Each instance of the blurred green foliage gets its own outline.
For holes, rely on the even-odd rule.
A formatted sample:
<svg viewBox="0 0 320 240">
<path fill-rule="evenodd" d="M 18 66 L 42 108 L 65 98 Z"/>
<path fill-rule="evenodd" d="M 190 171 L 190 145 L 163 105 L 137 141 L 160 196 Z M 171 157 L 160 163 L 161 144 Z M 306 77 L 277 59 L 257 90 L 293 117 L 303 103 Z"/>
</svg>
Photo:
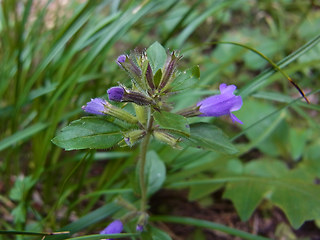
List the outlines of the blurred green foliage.
<svg viewBox="0 0 320 240">
<path fill-rule="evenodd" d="M 239 152 L 231 155 L 189 148 L 174 150 L 164 145 L 152 143 L 150 154 L 156 154 L 166 165 L 167 173 L 162 188 L 189 188 L 189 200 L 200 201 L 219 189 L 225 187 L 224 197 L 232 200 L 242 220 L 247 220 L 262 200 L 267 199 L 284 211 L 293 227 L 298 228 L 306 219 L 320 219 L 320 190 L 316 183 L 320 177 L 319 150 L 319 95 L 320 33 L 318 28 L 320 20 L 319 4 L 315 1 L 282 0 L 278 1 L 242 0 L 238 1 L 206 0 L 186 1 L 170 0 L 148 1 L 113 1 L 5 0 L 0 2 L 0 171 L 0 229 L 23 231 L 55 231 L 59 229 L 85 233 L 97 232 L 106 225 L 102 220 L 112 216 L 118 217 L 124 212 L 112 201 L 119 193 L 128 200 L 134 201 L 135 197 L 130 190 L 135 181 L 132 174 L 139 149 L 114 148 L 105 153 L 92 151 L 65 152 L 51 143 L 55 133 L 70 122 L 84 115 L 80 107 L 92 97 L 105 96 L 107 88 L 128 77 L 120 72 L 115 60 L 117 56 L 137 47 L 142 50 L 157 40 L 170 50 L 179 50 L 184 57 L 179 68 L 183 70 L 196 65 L 200 65 L 201 75 L 197 88 L 186 90 L 170 99 L 178 109 L 192 105 L 203 97 L 214 93 L 220 83 L 236 84 L 244 100 L 244 106 L 236 115 L 245 123 L 240 127 L 232 125 L 225 119 L 202 119 L 224 129 L 232 139 Z M 307 94 L 311 104 L 304 103 L 295 88 L 263 59 L 256 54 L 236 45 L 212 43 L 219 41 L 231 41 L 245 44 L 260 51 L 279 65 Z M 160 239 L 170 239 L 159 228 L 152 228 L 152 232 Z M 133 226 L 128 226 L 127 232 L 133 232 Z M 0 235 L 0 239 L 8 239 L 8 235 Z M 255 151 L 259 153 L 253 157 L 249 154 Z M 227 229 L 230 234 L 242 236 Z"/>
</svg>

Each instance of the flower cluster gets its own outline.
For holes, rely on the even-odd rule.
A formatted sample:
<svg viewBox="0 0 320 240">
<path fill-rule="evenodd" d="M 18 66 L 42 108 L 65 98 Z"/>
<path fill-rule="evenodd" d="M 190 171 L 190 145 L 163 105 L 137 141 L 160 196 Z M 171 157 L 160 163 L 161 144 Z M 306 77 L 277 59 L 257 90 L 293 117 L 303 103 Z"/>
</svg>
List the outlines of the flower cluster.
<svg viewBox="0 0 320 240">
<path fill-rule="evenodd" d="M 124 137 L 123 145 L 133 146 L 137 142 L 143 138 L 147 129 L 147 115 L 153 112 L 171 111 L 172 107 L 166 100 L 174 91 L 174 80 L 183 75 L 177 71 L 178 61 L 182 58 L 175 52 L 168 54 L 162 67 L 157 66 L 154 62 L 149 59 L 148 52 L 139 53 L 135 52 L 129 55 L 120 55 L 117 59 L 116 63 L 124 70 L 128 73 L 132 81 L 132 87 L 129 89 L 123 85 L 112 87 L 106 91 L 110 101 L 100 98 L 94 98 L 83 107 L 83 110 L 89 113 L 99 115 L 109 115 L 132 124 L 138 124 L 139 129 L 123 133 Z M 239 110 L 242 105 L 242 100 L 241 96 L 236 96 L 234 93 L 236 86 L 223 83 L 219 86 L 220 91 L 219 95 L 211 96 L 200 101 L 193 106 L 176 113 L 186 117 L 219 117 L 225 115 L 229 115 L 233 122 L 243 123 L 231 112 Z M 153 136 L 160 141 L 175 147 L 180 140 L 167 131 L 162 131 L 161 129 L 153 128 Z M 136 114 L 135 116 L 125 110 L 110 103 L 109 101 L 116 102 L 133 103 Z"/>
<path fill-rule="evenodd" d="M 168 102 L 168 97 L 174 93 L 178 93 L 185 82 L 193 78 L 199 78 L 199 69 L 181 72 L 177 70 L 178 63 L 181 58 L 177 52 L 167 53 L 160 44 L 151 46 L 147 51 L 140 53 L 135 52 L 129 55 L 121 55 L 117 58 L 116 62 L 122 70 L 126 71 L 130 77 L 131 81 L 131 87 L 120 84 L 107 90 L 109 100 L 98 98 L 91 99 L 82 109 L 88 113 L 98 115 L 108 115 L 127 123 L 122 132 L 123 138 L 118 144 L 121 146 L 134 146 L 138 141 L 148 142 L 151 136 L 155 139 L 169 145 L 174 148 L 178 148 L 183 134 L 189 138 L 190 128 L 187 118 L 192 117 L 218 117 L 226 115 L 230 116 L 233 122 L 243 123 L 232 113 L 242 108 L 242 98 L 234 94 L 236 87 L 235 85 L 228 85 L 224 83 L 219 86 L 220 94 L 207 97 L 190 107 L 174 113 L 172 109 L 173 104 Z M 136 227 L 136 231 L 141 232 L 147 224 L 148 220 L 148 215 L 146 212 L 146 189 L 142 187 L 141 194 L 142 206 L 140 211 L 132 210 L 132 218 L 138 218 Z M 101 234 L 121 233 L 123 229 L 123 222 L 128 221 L 121 219 L 124 221 L 115 220 L 104 229 Z M 125 105 L 120 103 L 132 103 L 135 115 L 125 109 Z M 143 186 L 144 180 L 143 174 L 141 174 L 140 181 L 140 185 Z M 176 122 L 180 124 L 182 122 L 182 127 L 175 129 Z M 140 165 L 143 172 L 145 162 Z M 144 154 L 146 154 L 146 147 Z"/>
<path fill-rule="evenodd" d="M 149 61 L 147 59 L 147 55 L 143 52 L 137 59 L 137 56 L 133 55 L 134 59 L 133 61 L 132 56 L 124 55 L 120 55 L 116 61 L 119 66 L 126 71 L 127 71 L 132 78 L 132 84 L 134 89 L 141 89 L 139 90 L 131 90 L 127 89 L 123 86 L 119 86 L 113 87 L 107 90 L 109 100 L 117 102 L 130 102 L 142 106 L 150 106 L 156 110 L 167 109 L 169 108 L 167 103 L 165 102 L 166 96 L 170 94 L 170 89 L 169 85 L 174 79 L 177 63 L 180 58 L 173 52 L 168 56 L 166 64 L 162 72 L 163 72 L 161 79 L 155 82 L 156 75 L 153 75 L 153 71 Z M 219 86 L 220 91 L 219 95 L 211 96 L 200 101 L 193 107 L 180 111 L 179 114 L 188 117 L 198 116 L 201 117 L 219 117 L 225 115 L 229 115 L 234 123 L 235 122 L 242 123 L 232 112 L 239 110 L 242 105 L 242 100 L 241 96 L 235 96 L 234 93 L 236 86 L 223 83 Z M 135 123 L 138 121 L 121 110 L 117 116 L 111 113 L 109 108 L 111 104 L 104 99 L 100 98 L 96 98 L 88 102 L 86 106 L 83 106 L 83 110 L 89 113 L 100 115 L 108 114 L 126 121 Z M 144 71 L 144 76 L 141 75 Z M 123 115 L 127 117 L 124 119 Z M 136 63 L 138 61 L 140 65 Z"/>
</svg>

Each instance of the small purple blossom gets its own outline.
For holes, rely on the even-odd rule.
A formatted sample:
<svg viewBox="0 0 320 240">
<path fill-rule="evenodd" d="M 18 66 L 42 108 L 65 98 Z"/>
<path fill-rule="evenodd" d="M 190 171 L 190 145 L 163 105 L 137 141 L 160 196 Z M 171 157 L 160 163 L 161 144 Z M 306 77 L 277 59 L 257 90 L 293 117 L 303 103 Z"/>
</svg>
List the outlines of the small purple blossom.
<svg viewBox="0 0 320 240">
<path fill-rule="evenodd" d="M 104 115 L 103 111 L 105 110 L 104 104 L 105 105 L 107 104 L 106 100 L 105 100 L 101 98 L 94 98 L 84 106 L 82 106 L 82 109 L 86 112 L 93 114 Z"/>
<path fill-rule="evenodd" d="M 120 220 L 116 220 L 112 222 L 105 228 L 105 229 L 100 232 L 100 234 L 117 234 L 122 232 L 123 228 L 123 224 Z"/>
<path fill-rule="evenodd" d="M 125 141 L 128 146 L 132 146 L 132 144 L 129 137 L 124 137 L 124 139 Z"/>
<path fill-rule="evenodd" d="M 242 100 L 241 96 L 235 96 L 234 93 L 236 86 L 234 85 L 229 85 L 222 83 L 219 87 L 221 94 L 217 95 L 211 96 L 197 103 L 197 106 L 200 107 L 199 110 L 202 114 L 198 116 L 211 116 L 218 117 L 224 115 L 230 115 L 231 118 L 233 122 L 238 122 L 241 124 L 243 124 L 235 115 L 230 112 L 236 111 L 240 109 L 242 105 Z"/>
<path fill-rule="evenodd" d="M 136 227 L 136 231 L 138 232 L 142 232 L 144 228 L 143 226 L 138 224 Z"/>
<path fill-rule="evenodd" d="M 113 87 L 107 90 L 107 91 L 109 99 L 110 100 L 120 102 L 122 100 L 124 93 L 124 89 L 121 87 Z"/>
<path fill-rule="evenodd" d="M 119 66 L 122 67 L 121 64 L 122 63 L 124 63 L 126 59 L 126 56 L 124 55 L 120 55 L 117 59 L 117 61 L 116 61 Z"/>
</svg>

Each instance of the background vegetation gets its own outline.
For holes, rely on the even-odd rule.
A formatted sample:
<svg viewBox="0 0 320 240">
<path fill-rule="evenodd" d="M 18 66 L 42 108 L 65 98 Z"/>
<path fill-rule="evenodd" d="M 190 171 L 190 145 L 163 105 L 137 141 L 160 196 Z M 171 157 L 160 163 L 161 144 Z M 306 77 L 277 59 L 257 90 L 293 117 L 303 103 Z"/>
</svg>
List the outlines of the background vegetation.
<svg viewBox="0 0 320 240">
<path fill-rule="evenodd" d="M 106 219 L 121 215 L 120 207 L 113 202 L 115 196 L 122 192 L 124 197 L 131 194 L 132 179 L 123 177 L 131 171 L 139 149 L 118 147 L 105 151 L 78 151 L 66 152 L 50 143 L 56 132 L 70 122 L 84 115 L 80 107 L 93 97 L 105 95 L 108 88 L 127 78 L 114 61 L 117 56 L 135 48 L 143 49 L 157 41 L 170 50 L 179 50 L 183 57 L 180 70 L 196 65 L 200 65 L 201 77 L 197 89 L 193 89 L 171 98 L 177 109 L 189 106 L 205 96 L 215 93 L 220 83 L 236 84 L 244 101 L 243 107 L 237 114 L 243 125 L 233 125 L 227 118 L 213 119 L 202 119 L 220 127 L 229 135 L 240 152 L 234 155 L 188 148 L 177 152 L 164 145 L 153 144 L 152 148 L 166 165 L 167 175 L 162 190 L 150 200 L 152 221 L 187 223 L 187 218 L 179 219 L 161 217 L 156 214 L 174 215 L 169 202 L 173 196 L 169 194 L 167 208 L 161 193 L 177 191 L 193 202 L 206 209 L 218 202 L 233 203 L 232 211 L 240 217 L 229 221 L 222 217 L 221 223 L 253 233 L 275 238 L 297 239 L 301 234 L 312 239 L 311 232 L 296 232 L 306 220 L 320 220 L 320 192 L 318 184 L 320 176 L 319 108 L 320 18 L 320 5 L 315 1 L 282 0 L 278 1 L 241 0 L 237 1 L 207 0 L 183 1 L 172 0 L 146 1 L 62 1 L 2 0 L 0 4 L 0 152 L 0 229 L 19 231 L 56 231 L 66 229 L 79 235 L 99 232 L 106 224 Z M 311 103 L 305 103 L 295 88 L 263 58 L 243 47 L 230 44 L 216 44 L 217 41 L 233 41 L 255 48 L 278 64 L 306 93 Z M 232 240 L 231 236 L 198 230 L 204 228 L 220 229 L 215 226 L 209 226 L 191 219 L 190 224 L 198 227 L 187 230 L 190 239 L 209 239 L 213 236 Z M 256 208 L 260 212 L 259 223 L 272 219 L 274 211 L 286 214 L 274 224 L 270 224 L 270 231 L 254 228 L 251 219 L 245 228 L 237 223 L 249 220 Z M 174 238 L 182 233 L 173 225 L 163 223 L 151 230 L 160 236 L 166 231 Z M 25 236 L 10 236 L 0 234 L 0 239 L 25 239 Z M 189 217 L 198 218 L 194 211 L 190 211 Z M 317 225 L 312 225 L 312 230 L 317 231 Z"/>
</svg>

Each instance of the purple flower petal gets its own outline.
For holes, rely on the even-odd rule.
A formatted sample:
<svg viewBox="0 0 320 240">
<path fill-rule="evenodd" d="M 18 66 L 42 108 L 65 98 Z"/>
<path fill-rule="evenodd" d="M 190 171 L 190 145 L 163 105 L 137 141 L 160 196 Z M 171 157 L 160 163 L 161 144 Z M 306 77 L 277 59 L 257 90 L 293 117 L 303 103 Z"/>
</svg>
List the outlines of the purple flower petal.
<svg viewBox="0 0 320 240">
<path fill-rule="evenodd" d="M 110 100 L 120 102 L 122 100 L 124 92 L 124 89 L 121 87 L 113 87 L 107 90 L 107 91 L 109 99 Z"/>
<path fill-rule="evenodd" d="M 230 113 L 230 116 L 233 122 L 240 122 L 238 123 L 243 124 L 243 122 L 237 118 L 234 114 Z"/>
<path fill-rule="evenodd" d="M 223 83 L 219 87 L 221 94 L 217 95 L 211 96 L 197 103 L 197 106 L 199 106 L 199 110 L 202 114 L 199 116 L 211 116 L 218 117 L 224 115 L 230 115 L 233 122 L 236 121 L 242 124 L 242 122 L 234 116 L 231 112 L 239 110 L 243 104 L 241 96 L 235 96 L 233 92 L 235 91 L 236 87 L 235 85 L 228 85 Z"/>
<path fill-rule="evenodd" d="M 123 225 L 121 221 L 120 220 L 116 220 L 112 222 L 105 228 L 105 229 L 100 232 L 100 234 L 116 234 L 121 233 L 123 229 Z"/>
<path fill-rule="evenodd" d="M 105 110 L 104 105 L 108 104 L 107 103 L 106 100 L 105 100 L 101 98 L 94 98 L 84 106 L 82 108 L 85 112 L 92 113 L 90 114 L 104 115 L 103 111 Z"/>
<path fill-rule="evenodd" d="M 219 89 L 222 95 L 223 94 L 230 94 L 234 96 L 234 93 L 232 93 L 236 90 L 236 86 L 234 85 L 230 85 L 228 86 L 227 84 L 223 83 L 224 84 L 220 84 Z"/>
</svg>

